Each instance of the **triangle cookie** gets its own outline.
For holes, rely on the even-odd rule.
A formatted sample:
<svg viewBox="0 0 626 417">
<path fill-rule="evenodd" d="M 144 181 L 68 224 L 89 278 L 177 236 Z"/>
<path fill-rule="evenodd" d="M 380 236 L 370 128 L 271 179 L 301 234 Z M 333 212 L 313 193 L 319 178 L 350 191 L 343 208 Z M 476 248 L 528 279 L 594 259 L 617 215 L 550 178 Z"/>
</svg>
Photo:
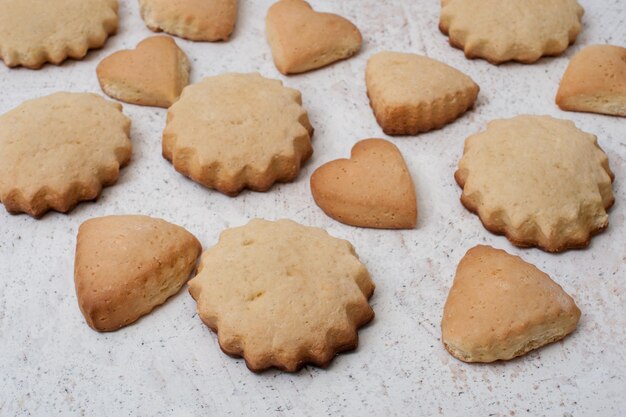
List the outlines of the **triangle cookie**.
<svg viewBox="0 0 626 417">
<path fill-rule="evenodd" d="M 181 227 L 162 220 L 138 215 L 100 217 L 88 220 L 80 226 L 77 238 L 75 265 L 75 284 L 79 306 L 89 326 L 98 331 L 113 331 L 132 323 L 158 306 L 180 290 L 194 268 L 202 247 L 193 235 Z"/>
<path fill-rule="evenodd" d="M 109 96 L 128 103 L 168 108 L 178 99 L 183 89 L 189 81 L 190 64 L 185 54 L 176 44 L 172 38 L 165 36 L 154 36 L 139 43 L 136 49 L 119 51 L 105 58 L 97 67 L 97 76 L 103 91 Z"/>
<path fill-rule="evenodd" d="M 311 178 L 311 190 L 316 203 L 328 215 L 334 219 L 346 224 L 362 227 L 395 229 L 414 228 L 417 220 L 417 208 L 415 191 L 412 179 L 405 162 L 398 148 L 390 142 L 382 139 L 367 139 L 359 142 L 353 147 L 350 159 L 341 159 L 329 162 L 316 169 Z"/>
<path fill-rule="evenodd" d="M 563 110 L 598 113 L 626 117 L 626 48 L 612 45 L 593 45 L 585 48 L 573 57 L 561 81 L 556 98 L 557 105 Z"/>
<path fill-rule="evenodd" d="M 345 18 L 331 13 L 322 13 L 314 11 L 308 3 L 302 0 L 280 0 L 269 9 L 266 19 L 266 32 L 275 64 L 278 70 L 285 75 L 304 72 L 326 66 L 336 61 L 348 58 L 355 54 L 361 48 L 362 40 L 361 34 L 357 27 Z"/>
<path fill-rule="evenodd" d="M 545 273 L 518 257 L 488 246 L 479 245 L 469 250 L 460 262 L 444 308 L 442 324 L 442 340 L 447 350 L 455 357 L 466 362 L 492 362 L 498 360 L 508 360 L 563 338 L 575 330 L 581 314 L 573 299 Z"/>
<path fill-rule="evenodd" d="M 366 78 L 367 92 L 376 118 L 385 133 L 389 135 L 413 135 L 418 133 L 440 128 L 454 120 L 473 106 L 480 88 L 471 78 L 452 67 L 427 57 L 409 53 L 389 52 L 381 52 L 372 56 L 368 61 L 366 69 Z"/>
</svg>

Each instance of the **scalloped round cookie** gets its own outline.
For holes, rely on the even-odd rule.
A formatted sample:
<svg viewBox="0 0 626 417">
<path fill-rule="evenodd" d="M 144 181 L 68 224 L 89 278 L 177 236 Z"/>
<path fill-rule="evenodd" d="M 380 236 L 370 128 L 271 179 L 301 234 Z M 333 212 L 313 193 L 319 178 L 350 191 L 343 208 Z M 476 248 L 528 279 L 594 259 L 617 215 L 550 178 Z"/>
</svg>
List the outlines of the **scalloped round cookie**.
<svg viewBox="0 0 626 417">
<path fill-rule="evenodd" d="M 439 29 L 448 36 L 451 45 L 463 50 L 468 58 L 482 58 L 494 64 L 510 61 L 518 61 L 524 63 L 533 63 L 543 56 L 552 56 L 561 54 L 576 38 L 582 28 L 581 20 L 584 10 L 576 0 L 442 0 Z"/>
<path fill-rule="evenodd" d="M 62 92 L 24 102 L 14 109 L 0 116 L 0 201 L 10 213 L 24 212 L 38 218 L 50 209 L 66 213 L 80 202 L 97 198 L 104 186 L 113 184 L 118 180 L 119 168 L 130 160 L 132 148 L 129 136 L 131 122 L 122 112 L 122 106 L 92 93 L 68 93 Z"/>
<path fill-rule="evenodd" d="M 313 131 L 306 112 L 302 106 L 300 91 L 283 86 L 281 81 L 265 78 L 255 73 L 249 74 L 230 73 L 206 78 L 199 83 L 185 87 L 180 99 L 168 110 L 167 123 L 163 133 L 163 156 L 172 162 L 176 170 L 203 185 L 234 197 L 245 187 L 256 191 L 266 191 L 276 182 L 290 182 L 297 176 L 301 166 L 312 154 L 311 137 Z"/>
<path fill-rule="evenodd" d="M 258 372 L 273 366 L 292 373 L 308 363 L 323 367 L 327 366 L 338 352 L 354 349 L 358 344 L 357 329 L 373 319 L 374 313 L 368 302 L 375 288 L 367 270 L 348 241 L 332 237 L 323 229 L 304 226 L 289 220 L 270 221 L 255 219 L 245 226 L 224 230 L 217 244 L 203 253 L 197 275 L 189 283 L 190 294 L 196 300 L 198 313 L 203 322 L 218 334 L 218 341 L 223 351 L 230 355 L 244 358 L 249 369 Z"/>
<path fill-rule="evenodd" d="M 118 0 L 0 0 L 0 57 L 8 67 L 22 66 L 34 69 L 40 68 L 46 62 L 58 64 L 69 58 L 80 59 L 84 57 L 89 49 L 98 48 L 104 45 L 109 35 L 116 32 L 118 24 Z"/>
<path fill-rule="evenodd" d="M 519 246 L 536 246 L 551 253 L 571 248 L 587 246 L 592 235 L 608 227 L 608 210 L 614 202 L 612 187 L 613 175 L 609 167 L 607 156 L 599 146 L 596 137 L 577 128 L 573 122 L 545 116 L 522 115 L 510 119 L 496 120 L 489 123 L 485 131 L 469 137 L 465 140 L 465 150 L 454 177 L 463 190 L 461 201 L 466 208 L 478 214 L 485 227 L 494 233 L 505 234 L 510 241 Z"/>
</svg>

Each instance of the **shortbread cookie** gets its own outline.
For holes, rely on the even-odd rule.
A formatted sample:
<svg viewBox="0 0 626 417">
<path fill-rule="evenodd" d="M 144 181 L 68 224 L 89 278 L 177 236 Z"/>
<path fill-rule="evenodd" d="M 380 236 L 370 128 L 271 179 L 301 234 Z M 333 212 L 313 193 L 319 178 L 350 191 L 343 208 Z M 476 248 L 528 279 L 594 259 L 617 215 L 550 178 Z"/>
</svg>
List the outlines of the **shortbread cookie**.
<svg viewBox="0 0 626 417">
<path fill-rule="evenodd" d="M 110 34 L 116 33 L 118 22 L 118 0 L 0 0 L 0 57 L 8 67 L 22 66 L 37 69 L 47 62 L 59 64 L 67 58 L 82 59 L 89 49 L 102 47 Z"/>
<path fill-rule="evenodd" d="M 518 257 L 488 246 L 479 245 L 469 250 L 458 265 L 455 278 L 444 308 L 442 323 L 442 341 L 450 354 L 464 362 L 492 362 L 498 360 L 508 360 L 563 338 L 575 330 L 581 314 L 573 299 L 545 273 Z"/>
<path fill-rule="evenodd" d="M 183 89 L 189 81 L 190 64 L 185 54 L 176 44 L 172 38 L 165 36 L 154 36 L 139 43 L 136 49 L 119 51 L 102 60 L 97 68 L 97 74 L 101 87 L 106 94 L 119 100 L 135 104 L 168 108 L 178 99 Z"/>
<path fill-rule="evenodd" d="M 78 303 L 88 325 L 97 331 L 113 331 L 134 322 L 177 293 L 189 277 L 201 252 L 201 245 L 193 235 L 183 228 L 160 219 L 138 215 L 103 216 L 88 220 L 80 226 L 77 238 L 75 262 L 75 284 Z"/>
<path fill-rule="evenodd" d="M 626 117 L 626 48 L 612 45 L 593 45 L 585 48 L 573 57 L 561 81 L 556 98 L 557 105 L 563 110 L 598 113 Z"/>
<path fill-rule="evenodd" d="M 205 78 L 202 82 L 185 88 L 181 97 L 169 110 L 167 123 L 163 135 L 163 156 L 170 160 L 178 171 L 199 183 L 234 197 L 245 187 L 258 191 L 266 191 L 276 182 L 290 182 L 298 175 L 301 164 L 311 156 L 312 150 L 310 139 L 313 131 L 306 112 L 301 105 L 300 91 L 284 87 L 280 81 L 265 78 L 257 74 L 240 74 L 232 73 Z"/>
<path fill-rule="evenodd" d="M 329 162 L 318 168 L 311 177 L 311 191 L 318 206 L 329 216 L 345 224 L 362 227 L 396 229 L 414 228 L 417 220 L 417 208 L 415 191 L 412 178 L 400 151 L 393 143 L 382 139 L 367 139 L 359 142 L 353 147 L 350 159 L 341 159 Z"/>
<path fill-rule="evenodd" d="M 537 246 L 546 251 L 555 252 L 588 245 L 591 236 L 607 227 L 608 223 L 607 211 L 614 202 L 612 187 L 613 175 L 609 167 L 607 156 L 598 145 L 596 136 L 577 129 L 574 123 L 545 116 L 522 115 L 511 119 L 491 121 L 488 125 L 487 130 L 468 138 L 465 143 L 465 151 L 455 175 L 456 180 L 463 189 L 461 200 L 465 207 L 478 214 L 485 227 L 494 233 L 505 234 L 511 242 L 519 246 Z"/>
<path fill-rule="evenodd" d="M 325 368 L 338 352 L 356 348 L 358 343 L 357 329 L 373 319 L 374 313 L 368 302 L 374 290 L 368 271 L 360 261 L 350 243 L 330 236 L 322 229 L 303 226 L 289 220 L 271 221 L 255 219 L 245 226 L 226 230 L 220 235 L 219 243 L 202 254 L 197 276 L 189 282 L 189 291 L 197 303 L 198 314 L 205 324 L 218 334 L 219 343 L 223 351 L 230 355 L 244 358 L 249 369 L 256 372 L 273 366 L 292 373 L 309 363 Z"/>
<path fill-rule="evenodd" d="M 331 13 L 321 13 L 314 11 L 305 0 L 280 0 L 270 7 L 266 19 L 266 33 L 276 67 L 282 74 L 289 74 L 300 73 L 323 67 L 337 61 L 351 57 L 360 50 L 362 42 L 362 36 L 357 27 L 345 18 Z"/>
<path fill-rule="evenodd" d="M 533 63 L 543 56 L 552 56 L 561 54 L 569 45 L 574 42 L 582 27 L 581 20 L 584 10 L 576 0 L 442 0 L 439 29 L 448 36 L 451 45 L 463 50 L 468 58 L 483 58 L 495 65 L 507 61 L 518 61 L 524 63 Z"/>
<path fill-rule="evenodd" d="M 154 31 L 163 31 L 182 38 L 197 41 L 215 41 L 228 40 L 234 29 L 237 16 L 237 0 L 138 0 L 142 17 L 148 28 Z"/>
<path fill-rule="evenodd" d="M 38 218 L 50 209 L 66 213 L 80 201 L 97 199 L 103 186 L 113 185 L 117 180 L 120 166 L 124 165 L 130 160 L 132 148 L 129 136 L 130 120 L 122 114 L 122 105 L 104 99 L 98 95 L 87 93 L 58 93 L 44 97 L 26 101 L 14 109 L 0 116 L 0 201 L 10 213 L 24 212 Z"/>
<path fill-rule="evenodd" d="M 427 57 L 409 53 L 389 52 L 381 52 L 372 56 L 368 61 L 366 69 L 366 83 L 371 105 L 377 120 L 385 133 L 389 135 L 413 135 L 417 133 L 439 128 L 451 122 L 473 106 L 480 88 L 471 78 L 459 71 L 443 63 Z"/>
</svg>

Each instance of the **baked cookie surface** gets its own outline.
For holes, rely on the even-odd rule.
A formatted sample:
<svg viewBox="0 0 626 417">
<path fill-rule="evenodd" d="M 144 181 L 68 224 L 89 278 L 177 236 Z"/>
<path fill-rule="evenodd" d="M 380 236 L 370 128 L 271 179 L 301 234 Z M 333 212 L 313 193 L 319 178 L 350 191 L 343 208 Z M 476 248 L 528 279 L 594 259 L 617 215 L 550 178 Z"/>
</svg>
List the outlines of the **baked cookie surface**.
<svg viewBox="0 0 626 417">
<path fill-rule="evenodd" d="M 442 323 L 442 340 L 449 353 L 464 362 L 492 362 L 498 360 L 508 360 L 563 338 L 575 330 L 581 314 L 573 299 L 545 273 L 518 257 L 488 246 L 479 245 L 469 250 L 460 262 L 444 308 Z"/>
<path fill-rule="evenodd" d="M 86 221 L 80 226 L 77 238 L 75 262 L 75 286 L 79 306 L 89 326 L 98 331 L 113 331 L 134 322 L 154 309 L 180 290 L 193 270 L 201 250 L 201 245 L 193 235 L 183 228 L 160 219 L 138 215 L 119 215 L 94 218 Z"/>
<path fill-rule="evenodd" d="M 510 61 L 518 61 L 524 63 L 533 63 L 543 56 L 559 55 L 574 41 L 582 28 L 581 20 L 584 10 L 576 0 L 442 0 L 439 27 L 442 32 L 447 35 L 452 46 L 463 49 L 467 58 L 482 58 L 494 64 Z"/>
<path fill-rule="evenodd" d="M 102 60 L 97 68 L 97 76 L 102 89 L 108 96 L 125 102 L 142 105 L 168 108 L 178 99 L 183 89 L 189 82 L 190 63 L 184 52 L 178 47 L 173 39 L 167 36 L 153 36 L 140 42 L 134 50 L 124 50 L 116 52 Z"/>
<path fill-rule="evenodd" d="M 377 120 L 385 133 L 389 135 L 411 135 L 442 127 L 451 122 L 473 106 L 479 91 L 478 85 L 468 76 L 452 67 L 430 58 L 414 54 L 384 51 L 373 55 L 368 61 L 366 69 L 366 83 L 371 105 Z"/>
<path fill-rule="evenodd" d="M 78 202 L 97 198 L 103 186 L 114 184 L 117 180 L 120 168 L 130 160 L 132 147 L 129 136 L 131 122 L 122 112 L 122 106 L 91 93 L 58 93 L 26 101 L 14 109 L 0 116 L 0 201 L 10 213 L 25 212 L 37 218 L 51 209 L 61 212 L 70 211 Z"/>
<path fill-rule="evenodd" d="M 626 48 L 613 45 L 592 45 L 584 48 L 573 57 L 561 81 L 556 98 L 557 105 L 563 110 L 598 113 L 626 117 Z"/>
<path fill-rule="evenodd" d="M 218 334 L 219 343 L 223 351 L 230 355 L 244 358 L 249 369 L 258 372 L 273 366 L 292 373 L 308 363 L 326 367 L 337 353 L 356 348 L 358 341 L 357 329 L 373 319 L 374 313 L 368 302 L 375 289 L 368 272 L 358 258 L 350 242 L 329 236 L 323 229 L 303 226 L 289 220 L 269 221 L 256 219 L 242 227 L 232 228 L 222 232 L 218 243 L 203 253 L 197 275 L 189 283 L 189 291 L 197 303 L 198 314 L 205 324 Z"/>
<path fill-rule="evenodd" d="M 311 136 L 313 131 L 306 112 L 302 106 L 300 92 L 283 86 L 280 81 L 265 78 L 258 74 L 243 74 L 231 73 L 206 78 L 201 82 L 184 88 L 181 98 L 168 110 L 168 120 L 163 135 L 163 156 L 172 162 L 176 170 L 205 186 L 233 196 L 245 188 L 257 191 L 266 191 L 276 182 L 290 182 L 297 176 L 301 165 L 312 155 Z"/>
<path fill-rule="evenodd" d="M 588 245 L 591 237 L 608 226 L 608 210 L 614 202 L 612 187 L 613 175 L 609 167 L 607 156 L 598 145 L 596 136 L 579 130 L 573 122 L 544 116 L 521 115 L 510 119 L 491 121 L 486 130 L 466 139 L 464 153 L 454 177 L 463 190 L 461 201 L 465 207 L 478 214 L 485 227 L 494 233 L 505 234 L 512 243 L 521 246 L 537 246 L 545 251 L 555 252 Z"/>
<path fill-rule="evenodd" d="M 113 0 L 0 0 L 0 57 L 8 67 L 22 66 L 37 69 L 47 62 L 59 64 L 67 58 L 82 59 L 89 49 L 101 47 L 111 33 L 116 32 L 118 24 L 118 0 Z"/>
<path fill-rule="evenodd" d="M 280 0 L 270 7 L 266 19 L 266 33 L 276 67 L 284 75 L 304 72 L 323 67 L 340 60 L 348 58 L 355 54 L 360 50 L 362 43 L 362 36 L 355 24 L 337 14 L 316 12 L 305 0 Z"/>
<path fill-rule="evenodd" d="M 396 229 L 415 228 L 417 220 L 417 207 L 415 189 L 411 176 L 404 159 L 398 148 L 391 142 L 381 139 L 367 139 L 358 142 L 352 150 L 350 159 L 340 159 L 329 162 L 319 167 L 311 176 L 311 191 L 317 205 L 329 216 L 345 224 L 363 227 Z"/>
<path fill-rule="evenodd" d="M 138 0 L 142 17 L 148 28 L 154 31 L 163 31 L 179 37 L 195 41 L 223 41 L 228 40 L 234 29 L 237 17 L 237 11 L 238 7 L 237 0 Z"/>
</svg>

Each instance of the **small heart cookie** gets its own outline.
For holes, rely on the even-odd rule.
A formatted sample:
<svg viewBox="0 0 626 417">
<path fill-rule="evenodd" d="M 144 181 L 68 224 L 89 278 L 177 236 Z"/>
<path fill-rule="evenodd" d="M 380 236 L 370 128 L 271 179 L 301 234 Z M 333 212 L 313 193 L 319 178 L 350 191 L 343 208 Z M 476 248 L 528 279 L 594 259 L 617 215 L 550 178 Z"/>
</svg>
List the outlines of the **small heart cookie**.
<svg viewBox="0 0 626 417">
<path fill-rule="evenodd" d="M 109 96 L 122 101 L 135 104 L 168 108 L 178 99 L 183 89 L 189 82 L 190 63 L 185 54 L 176 44 L 172 38 L 165 36 L 155 36 L 141 41 L 134 50 L 124 50 L 116 52 L 103 60 L 97 67 L 97 74 L 102 90 Z"/>
<path fill-rule="evenodd" d="M 382 139 L 367 139 L 359 142 L 353 147 L 350 159 L 341 159 L 329 162 L 318 168 L 311 177 L 311 189 L 315 202 L 327 215 L 345 224 L 362 227 L 396 229 L 415 228 L 417 220 L 417 207 L 415 191 L 412 179 L 405 162 L 398 148 L 390 142 Z"/>
<path fill-rule="evenodd" d="M 278 70 L 285 75 L 304 72 L 326 66 L 336 61 L 351 57 L 361 48 L 362 40 L 361 34 L 357 27 L 345 18 L 331 13 L 322 13 L 314 11 L 308 3 L 302 0 L 280 0 L 269 9 L 266 19 L 266 32 L 275 64 Z"/>
</svg>

